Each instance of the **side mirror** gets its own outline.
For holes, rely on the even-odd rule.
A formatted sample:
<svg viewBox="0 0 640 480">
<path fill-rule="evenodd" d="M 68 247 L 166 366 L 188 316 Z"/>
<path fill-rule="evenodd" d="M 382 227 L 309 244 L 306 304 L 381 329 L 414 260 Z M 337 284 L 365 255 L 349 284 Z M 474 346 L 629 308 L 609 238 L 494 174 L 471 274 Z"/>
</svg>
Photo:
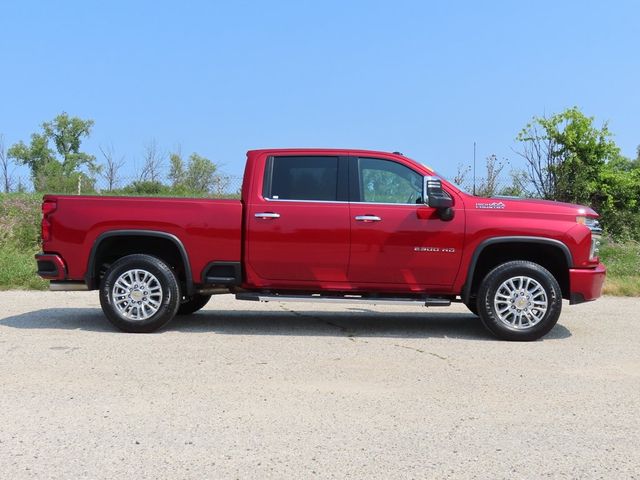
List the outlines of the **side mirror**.
<svg viewBox="0 0 640 480">
<path fill-rule="evenodd" d="M 451 208 L 453 205 L 453 200 L 442 188 L 441 180 L 437 177 L 433 176 L 424 176 L 423 194 L 423 198 L 428 206 L 440 210 Z"/>
</svg>

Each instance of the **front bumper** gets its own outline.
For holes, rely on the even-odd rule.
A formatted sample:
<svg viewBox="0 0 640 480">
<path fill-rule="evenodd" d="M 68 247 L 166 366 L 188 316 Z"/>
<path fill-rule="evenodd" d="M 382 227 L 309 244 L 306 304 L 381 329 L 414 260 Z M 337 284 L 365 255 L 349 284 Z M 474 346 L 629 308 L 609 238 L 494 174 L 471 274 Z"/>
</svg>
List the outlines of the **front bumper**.
<svg viewBox="0 0 640 480">
<path fill-rule="evenodd" d="M 606 267 L 600 262 L 595 268 L 585 269 L 569 269 L 570 293 L 570 304 L 576 304 L 594 300 L 601 297 L 602 289 L 606 274 Z"/>
</svg>

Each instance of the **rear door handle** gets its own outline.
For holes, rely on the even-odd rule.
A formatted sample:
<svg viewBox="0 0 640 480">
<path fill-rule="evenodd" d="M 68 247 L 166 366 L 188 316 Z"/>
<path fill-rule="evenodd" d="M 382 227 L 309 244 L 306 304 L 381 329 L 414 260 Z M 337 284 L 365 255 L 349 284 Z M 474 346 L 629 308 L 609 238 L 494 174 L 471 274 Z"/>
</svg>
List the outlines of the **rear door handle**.
<svg viewBox="0 0 640 480">
<path fill-rule="evenodd" d="M 381 217 L 374 215 L 361 215 L 359 216 L 355 216 L 355 220 L 357 221 L 368 222 L 374 222 L 381 221 Z"/>
<path fill-rule="evenodd" d="M 259 213 L 255 213 L 255 218 L 270 219 L 275 219 L 280 218 L 280 214 L 271 212 L 263 212 Z"/>
</svg>

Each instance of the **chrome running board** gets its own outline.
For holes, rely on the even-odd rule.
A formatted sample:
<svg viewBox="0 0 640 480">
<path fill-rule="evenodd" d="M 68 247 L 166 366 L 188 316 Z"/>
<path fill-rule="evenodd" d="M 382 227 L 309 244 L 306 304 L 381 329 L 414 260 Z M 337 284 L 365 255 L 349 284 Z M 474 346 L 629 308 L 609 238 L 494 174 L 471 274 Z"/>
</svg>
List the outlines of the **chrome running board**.
<svg viewBox="0 0 640 480">
<path fill-rule="evenodd" d="M 306 302 L 329 303 L 356 304 L 385 305 L 403 305 L 426 306 L 448 306 L 452 303 L 449 299 L 443 298 L 426 297 L 420 298 L 415 297 L 411 298 L 395 297 L 370 297 L 355 295 L 329 296 L 323 296 L 318 294 L 306 295 L 286 295 L 259 293 L 244 292 L 236 294 L 236 299 L 241 300 L 267 302 Z"/>
<path fill-rule="evenodd" d="M 51 281 L 49 287 L 49 291 L 87 291 L 88 289 L 87 285 L 83 282 L 65 281 Z"/>
</svg>

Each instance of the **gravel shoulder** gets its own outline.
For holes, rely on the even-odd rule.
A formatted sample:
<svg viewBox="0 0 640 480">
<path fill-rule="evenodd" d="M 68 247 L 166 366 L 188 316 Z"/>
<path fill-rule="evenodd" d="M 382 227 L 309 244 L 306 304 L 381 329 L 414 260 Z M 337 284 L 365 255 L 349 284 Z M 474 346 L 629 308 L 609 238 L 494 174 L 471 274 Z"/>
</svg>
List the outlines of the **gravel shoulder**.
<svg viewBox="0 0 640 480">
<path fill-rule="evenodd" d="M 116 332 L 102 315 L 96 292 L 44 292 L 0 291 L 0 462 L 3 478 L 467 478 L 640 478 L 640 299 L 606 297 L 592 303 L 565 308 L 557 327 L 540 342 L 512 343 L 493 340 L 465 307 L 437 308 L 292 304 L 240 302 L 227 295 L 214 297 L 204 310 L 191 316 L 177 318 L 159 333 L 143 335 Z"/>
</svg>

